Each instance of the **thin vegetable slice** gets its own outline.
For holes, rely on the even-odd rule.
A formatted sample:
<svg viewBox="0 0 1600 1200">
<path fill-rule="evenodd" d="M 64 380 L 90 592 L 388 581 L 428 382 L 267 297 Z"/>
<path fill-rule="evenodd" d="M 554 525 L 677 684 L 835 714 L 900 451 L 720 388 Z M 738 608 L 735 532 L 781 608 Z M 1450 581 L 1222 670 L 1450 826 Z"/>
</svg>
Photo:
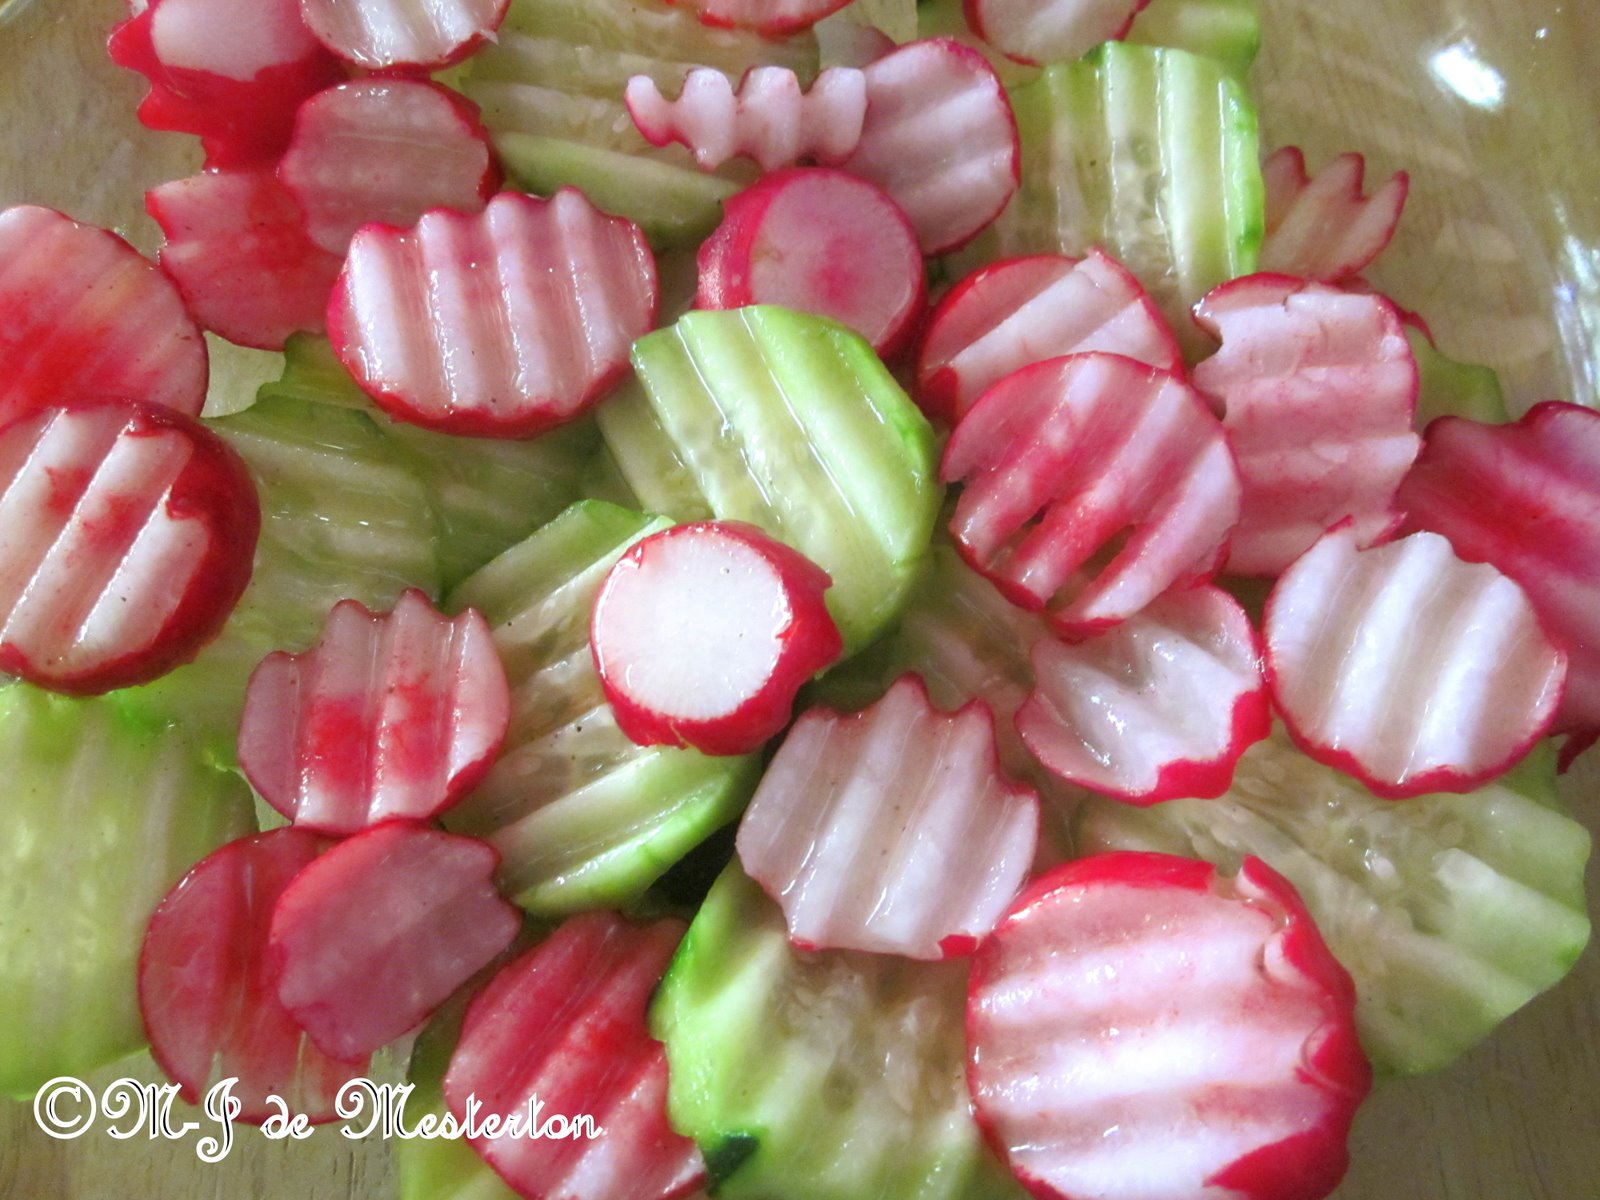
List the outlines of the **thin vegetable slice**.
<svg viewBox="0 0 1600 1200">
<path fill-rule="evenodd" d="M 341 0 L 299 0 L 302 17 L 314 36 L 344 61 L 369 71 L 399 68 L 437 69 L 461 60 L 494 35 L 505 16 L 508 0 Z"/>
<path fill-rule="evenodd" d="M 1391 240 L 1407 199 L 1410 177 L 1404 172 L 1396 173 L 1367 195 L 1363 192 L 1365 161 L 1360 154 L 1348 153 L 1329 161 L 1314 176 L 1308 175 L 1303 152 L 1290 145 L 1269 155 L 1262 169 L 1266 201 L 1266 235 L 1260 257 L 1260 269 L 1335 284 L 1359 273 L 1374 261 Z"/>
<path fill-rule="evenodd" d="M 1030 0 L 965 0 L 965 13 L 973 32 L 1017 61 L 1032 64 L 1073 61 L 1105 41 L 1124 37 L 1138 12 L 1148 6 L 1149 0 Z"/>
<path fill-rule="evenodd" d="M 832 13 L 844 7 L 851 0 L 666 0 L 671 4 L 691 10 L 707 25 L 717 28 L 745 28 L 767 35 L 781 35 L 807 29 Z"/>
</svg>

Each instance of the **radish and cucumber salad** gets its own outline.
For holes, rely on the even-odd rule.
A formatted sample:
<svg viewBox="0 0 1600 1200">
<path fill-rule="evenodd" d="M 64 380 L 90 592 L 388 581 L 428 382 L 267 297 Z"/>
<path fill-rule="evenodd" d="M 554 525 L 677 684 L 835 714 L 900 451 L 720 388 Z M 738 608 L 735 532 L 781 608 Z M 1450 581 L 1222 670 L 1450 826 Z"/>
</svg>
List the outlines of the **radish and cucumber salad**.
<svg viewBox="0 0 1600 1200">
<path fill-rule="evenodd" d="M 669 1200 L 706 1194 L 781 1200 L 1321 1200 L 1340 1183 L 1352 1121 L 1377 1078 L 1442 1069 L 1568 972 L 1590 936 L 1583 882 L 1591 838 L 1556 799 L 1555 777 L 1600 736 L 1600 413 L 1552 400 L 1511 419 L 1492 371 L 1446 359 L 1424 321 L 1363 279 L 1401 226 L 1410 181 L 1262 144 L 1248 79 L 1260 32 L 1252 0 L 710 0 L 147 0 L 107 31 L 112 59 L 149 81 L 137 119 L 203 146 L 204 170 L 146 193 L 164 242 L 152 261 L 114 234 L 33 204 L 0 211 L 0 1086 L 16 1099 L 144 1048 L 189 1103 L 230 1078 L 245 1122 L 290 1110 L 329 1123 L 344 1085 L 409 1058 L 410 1118 L 453 1116 L 464 1137 L 396 1142 L 404 1199 Z M 207 337 L 282 354 L 280 377 L 210 416 Z M 538 1108 L 596 1127 L 566 1140 L 481 1122 Z"/>
</svg>

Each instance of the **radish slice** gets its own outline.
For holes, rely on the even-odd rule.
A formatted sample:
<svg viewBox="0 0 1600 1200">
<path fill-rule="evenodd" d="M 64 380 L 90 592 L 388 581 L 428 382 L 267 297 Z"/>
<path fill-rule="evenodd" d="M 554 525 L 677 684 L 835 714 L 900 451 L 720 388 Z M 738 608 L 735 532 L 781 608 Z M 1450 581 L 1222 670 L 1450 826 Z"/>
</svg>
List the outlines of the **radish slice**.
<svg viewBox="0 0 1600 1200">
<path fill-rule="evenodd" d="M 506 966 L 471 1003 L 443 1082 L 444 1099 L 458 1121 L 474 1110 L 480 1128 L 494 1115 L 523 1121 L 523 1128 L 468 1138 L 474 1150 L 526 1200 L 672 1200 L 692 1192 L 705 1178 L 705 1165 L 694 1142 L 672 1131 L 666 1111 L 668 1069 L 665 1051 L 646 1031 L 646 1008 L 685 930 L 681 921 L 663 919 L 639 926 L 607 912 L 569 918 L 549 939 Z M 596 1137 L 542 1137 L 526 1128 L 529 1112 L 567 1117 L 590 1116 L 605 1133 Z"/>
<path fill-rule="evenodd" d="M 335 1097 L 346 1082 L 366 1074 L 365 1058 L 342 1063 L 320 1052 L 278 1002 L 266 952 L 269 924 L 276 901 L 301 870 L 311 864 L 329 843 L 306 830 L 284 828 L 230 843 L 203 859 L 169 892 L 151 918 L 141 950 L 138 983 L 140 1005 L 153 1056 L 190 1104 L 198 1104 L 214 1084 L 236 1077 L 230 1094 L 242 1104 L 237 1119 L 258 1125 L 278 1112 L 275 1097 L 316 1123 L 335 1119 Z"/>
<path fill-rule="evenodd" d="M 429 819 L 451 806 L 484 777 L 500 749 L 509 723 L 510 691 L 485 619 L 472 609 L 450 620 L 437 612 L 420 591 L 407 590 L 390 613 L 376 616 L 353 599 L 336 604 L 316 645 L 300 654 L 273 653 L 256 666 L 246 691 L 238 744 L 239 765 L 262 798 L 298 825 L 341 836 L 391 818 Z"/>
<path fill-rule="evenodd" d="M 1260 254 L 1260 269 L 1335 284 L 1357 275 L 1374 261 L 1391 240 L 1400 219 L 1409 191 L 1409 176 L 1403 171 L 1391 176 L 1369 196 L 1362 195 L 1365 159 L 1358 153 L 1343 154 L 1326 164 L 1313 179 L 1307 173 L 1303 153 L 1291 145 L 1271 154 L 1263 166 L 1267 233 Z"/>
<path fill-rule="evenodd" d="M 753 751 L 787 724 L 796 693 L 808 679 L 840 656 L 841 637 L 823 602 L 831 579 L 811 561 L 752 526 L 734 522 L 708 522 L 673 527 L 638 541 L 610 570 L 595 600 L 589 641 L 604 693 L 623 732 L 640 745 L 691 746 L 708 754 L 735 755 Z"/>
<path fill-rule="evenodd" d="M 848 4 L 851 0 L 665 0 L 670 5 L 686 8 L 694 12 L 703 24 L 716 28 L 733 28 L 748 29 L 773 37 L 804 31 Z"/>
<path fill-rule="evenodd" d="M 1041 813 L 1035 791 L 1007 780 L 998 767 L 993 717 L 980 701 L 949 715 L 934 708 L 921 678 L 908 674 L 867 710 L 849 715 L 813 708 L 796 722 L 766 772 L 739 829 L 736 848 L 744 868 L 783 909 L 791 942 L 802 950 L 853 949 L 932 959 L 969 953 L 989 931 L 1029 875 L 1038 839 Z"/>
<path fill-rule="evenodd" d="M 1181 797 L 1217 797 L 1228 789 L 1240 754 L 1270 733 L 1271 718 L 1258 641 L 1244 610 L 1225 592 L 1210 586 L 1166 595 L 1110 631 L 1073 646 L 1049 639 L 1034 643 L 1031 658 L 1037 685 L 1015 719 L 1024 742 L 1045 766 L 1062 779 L 1133 804 L 1144 805 Z"/>
<path fill-rule="evenodd" d="M 1218 877 L 1212 865 L 1163 854 L 1126 852 L 1097 855 L 1064 865 L 1035 882 L 1006 915 L 974 960 L 968 996 L 968 1081 L 979 1122 L 1030 1193 L 1049 1200 L 1235 1197 L 1251 1200 L 1319 1200 L 1333 1190 L 1348 1165 L 1347 1140 L 1355 1111 L 1371 1087 L 1371 1071 L 1354 1031 L 1355 992 L 1350 977 L 1330 953 L 1294 889 L 1260 860 L 1246 857 L 1236 878 Z"/>
<path fill-rule="evenodd" d="M 926 298 L 926 280 L 916 235 L 901 209 L 875 185 L 843 172 L 821 168 L 794 168 L 768 176 L 726 202 L 724 222 L 700 248 L 697 308 L 728 309 L 770 303 L 829 317 L 863 335 L 885 361 L 897 356 L 909 341 Z"/>
<path fill-rule="evenodd" d="M 1075 61 L 1103 42 L 1123 38 L 1137 15 L 1151 0 L 963 0 L 967 22 L 974 33 L 1015 61 L 1031 65 Z"/>
<path fill-rule="evenodd" d="M 1355 776 L 1377 795 L 1393 800 L 1435 791 L 1466 792 L 1507 770 L 1549 731 L 1560 701 L 1566 674 L 1566 655 L 1547 638 L 1524 591 L 1489 564 L 1470 565 L 1457 558 L 1445 537 L 1425 532 L 1365 551 L 1349 525 L 1328 532 L 1278 580 L 1268 600 L 1264 629 L 1268 683 L 1290 733 L 1308 756 Z"/>
<path fill-rule="evenodd" d="M 630 345 L 653 326 L 657 302 L 655 261 L 637 225 L 599 213 L 577 189 L 563 188 L 548 200 L 502 192 L 476 217 L 440 210 L 427 213 L 411 231 L 373 225 L 357 233 L 329 303 L 328 328 L 335 352 L 363 389 L 395 418 L 447 433 L 481 436 L 528 437 L 575 418 L 627 371 Z"/>
<path fill-rule="evenodd" d="M 937 305 L 926 324 L 918 354 L 915 398 L 926 414 L 949 425 L 957 422 L 985 390 L 1013 371 L 1048 358 L 1091 351 L 1113 352 L 1176 374 L 1185 369 L 1179 345 L 1148 294 L 1128 270 L 1096 248 L 1080 259 L 1047 254 L 1003 260 L 973 272 L 954 286 Z"/>
<path fill-rule="evenodd" d="M 980 52 L 947 38 L 912 42 L 866 66 L 867 110 L 859 145 L 843 168 L 879 186 L 908 214 L 925 255 L 941 254 L 959 247 L 994 221 L 1016 190 L 1020 179 L 1020 146 L 1012 107 L 995 72 Z"/>
<path fill-rule="evenodd" d="M 253 483 L 242 460 L 228 445 L 194 419 L 155 405 L 105 401 L 48 409 L 0 428 L 0 670 L 53 690 L 82 696 L 143 683 L 190 659 L 220 630 L 250 578 L 261 515 Z"/>
<path fill-rule="evenodd" d="M 208 378 L 208 358 L 202 334 L 186 312 L 178 291 L 159 269 L 114 233 L 75 222 L 52 210 L 34 206 L 18 206 L 0 212 L 0 418 L 0 426 L 51 405 L 96 396 L 145 400 L 196 416 L 204 404 Z"/>
<path fill-rule="evenodd" d="M 1010 374 L 981 397 L 951 435 L 941 467 L 944 480 L 965 482 L 950 527 L 962 555 L 1015 603 L 1033 610 L 1048 609 L 1058 627 L 1072 636 L 1087 635 L 1133 615 L 1165 591 L 1209 579 L 1220 563 L 1239 512 L 1240 481 L 1220 424 L 1196 392 L 1176 376 L 1117 355 L 1096 352 L 1048 360 Z"/>
<path fill-rule="evenodd" d="M 1394 493 L 1421 446 L 1412 426 L 1418 385 L 1418 370 L 1398 313 L 1384 297 L 1349 294 L 1322 285 L 1275 275 L 1255 275 L 1223 285 L 1196 306 L 1197 321 L 1224 342 L 1220 351 L 1194 368 L 1194 384 L 1218 402 L 1244 487 L 1241 521 L 1225 569 L 1239 575 L 1277 575 L 1335 523 L 1350 518 L 1359 541 L 1375 541 L 1397 524 Z"/>
<path fill-rule="evenodd" d="M 376 222 L 409 228 L 429 209 L 442 208 L 478 214 L 500 185 L 500 173 L 475 104 L 441 86 L 425 80 L 374 78 L 333 87 L 305 101 L 296 117 L 294 135 L 278 169 L 279 177 L 301 206 L 310 239 L 329 253 L 343 255 L 358 227 Z"/>
<path fill-rule="evenodd" d="M 439 69 L 461 61 L 494 35 L 505 18 L 510 0 L 326 0 L 299 0 L 302 17 L 314 36 L 338 57 L 355 66 L 374 71 L 395 68 Z"/>
</svg>

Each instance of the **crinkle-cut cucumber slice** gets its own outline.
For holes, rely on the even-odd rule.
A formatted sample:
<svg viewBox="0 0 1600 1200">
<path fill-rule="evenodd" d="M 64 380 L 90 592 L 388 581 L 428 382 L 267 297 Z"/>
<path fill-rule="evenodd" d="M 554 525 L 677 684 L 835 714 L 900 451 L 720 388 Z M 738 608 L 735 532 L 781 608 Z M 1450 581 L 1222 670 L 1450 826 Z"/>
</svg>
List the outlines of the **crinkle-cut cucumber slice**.
<svg viewBox="0 0 1600 1200">
<path fill-rule="evenodd" d="M 666 1045 L 670 1068 L 669 1113 L 675 1127 L 695 1138 L 705 1155 L 719 1197 L 773 1200 L 1005 1200 L 1025 1194 L 983 1144 L 965 1087 L 965 962 L 930 963 L 854 952 L 797 952 L 789 946 L 782 913 L 734 863 L 720 877 L 695 918 L 651 1007 L 651 1032 Z"/>
<path fill-rule="evenodd" d="M 446 606 L 451 612 L 475 606 L 489 621 L 513 690 L 511 725 L 505 747 L 484 783 L 444 818 L 448 828 L 488 840 L 503 855 L 499 880 L 505 893 L 532 913 L 550 915 L 629 903 L 707 835 L 736 816 L 752 792 L 759 769 L 755 756 L 710 757 L 691 750 L 638 746 L 617 728 L 596 674 L 587 636 L 594 597 L 606 573 L 631 544 L 672 522 L 597 501 L 582 501 L 475 573 L 453 591 Z"/>
<path fill-rule="evenodd" d="M 1440 416 L 1460 416 L 1487 423 L 1503 423 L 1510 420 L 1499 378 L 1495 371 L 1487 366 L 1457 362 L 1442 353 L 1416 328 L 1408 326 L 1405 332 L 1418 366 L 1419 384 L 1414 427 L 1423 431 L 1431 421 Z"/>
<path fill-rule="evenodd" d="M 1281 730 L 1244 754 L 1230 792 L 1216 800 L 1178 800 L 1143 810 L 1095 799 L 1081 808 L 1077 832 L 1080 850 L 1153 849 L 1198 856 L 1233 871 L 1245 855 L 1257 855 L 1287 877 L 1298 888 L 1330 946 L 1357 983 L 1360 1036 L 1376 1066 L 1401 1074 L 1442 1068 L 1488 1035 L 1495 1025 L 1566 975 L 1590 936 L 1582 880 L 1590 849 L 1589 832 L 1562 812 L 1554 790 L 1554 752 L 1547 743 L 1497 783 L 1466 794 L 1429 795 L 1398 802 L 1379 800 L 1346 775 L 1311 761 L 1291 745 Z"/>
<path fill-rule="evenodd" d="M 1155 46 L 1184 50 L 1217 60 L 1241 83 L 1245 82 L 1261 44 L 1261 19 L 1257 0 L 1152 0 L 1136 16 L 1124 40 L 1132 44 Z"/>
<path fill-rule="evenodd" d="M 642 501 L 682 520 L 707 517 L 751 522 L 810 557 L 833 577 L 827 603 L 850 652 L 867 644 L 896 616 L 925 562 L 940 496 L 932 429 L 864 340 L 835 322 L 779 308 L 760 307 L 692 313 L 635 343 L 633 359 L 643 389 L 622 391 L 602 403 L 596 418 L 619 471 Z"/>
<path fill-rule="evenodd" d="M 81 1076 L 146 1044 L 137 998 L 136 967 L 146 923 L 161 898 L 195 862 L 228 840 L 254 831 L 251 791 L 239 776 L 210 766 L 200 739 L 187 727 L 157 719 L 126 692 L 72 701 L 17 682 L 0 689 L 0 761 L 6 765 L 0 788 L 0 1092 L 23 1098 L 57 1075 Z"/>
</svg>

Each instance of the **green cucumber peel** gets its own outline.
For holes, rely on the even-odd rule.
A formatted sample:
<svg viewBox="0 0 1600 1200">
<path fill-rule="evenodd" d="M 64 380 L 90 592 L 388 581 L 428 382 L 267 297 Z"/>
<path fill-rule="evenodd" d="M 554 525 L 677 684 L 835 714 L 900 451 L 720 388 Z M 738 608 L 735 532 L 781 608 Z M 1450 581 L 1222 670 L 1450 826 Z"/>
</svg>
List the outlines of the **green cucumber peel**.
<svg viewBox="0 0 1600 1200">
<path fill-rule="evenodd" d="M 1419 381 L 1415 427 L 1423 431 L 1431 421 L 1441 416 L 1463 417 L 1487 423 L 1505 423 L 1511 419 L 1498 376 L 1490 367 L 1458 362 L 1441 353 L 1426 335 L 1409 324 L 1405 331 L 1418 367 Z"/>
</svg>

